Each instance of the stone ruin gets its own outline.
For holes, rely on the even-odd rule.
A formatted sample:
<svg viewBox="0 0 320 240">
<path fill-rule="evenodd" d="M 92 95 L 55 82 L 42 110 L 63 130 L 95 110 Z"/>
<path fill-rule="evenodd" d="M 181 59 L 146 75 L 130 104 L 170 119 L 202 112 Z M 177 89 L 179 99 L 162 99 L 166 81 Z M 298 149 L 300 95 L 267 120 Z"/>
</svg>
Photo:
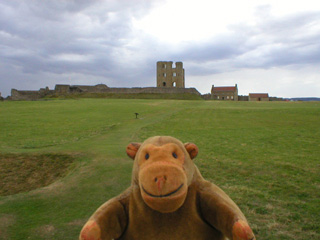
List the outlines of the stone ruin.
<svg viewBox="0 0 320 240">
<path fill-rule="evenodd" d="M 174 87 L 179 88 L 185 88 L 185 73 L 183 67 L 183 63 L 181 62 L 176 62 L 175 65 L 175 69 L 173 66 L 173 62 L 169 61 L 170 62 L 160 61 L 158 62 L 157 63 L 157 87 L 162 88 Z"/>
<path fill-rule="evenodd" d="M 47 97 L 52 97 L 65 96 L 74 94 L 89 93 L 122 94 L 143 94 L 141 93 L 150 94 L 181 94 L 186 93 L 201 96 L 201 94 L 194 88 L 159 88 L 155 87 L 133 88 L 111 88 L 103 84 L 99 84 L 94 86 L 78 85 L 56 85 L 54 90 L 50 90 L 48 87 L 42 88 L 38 91 L 22 91 L 14 89 L 11 90 L 11 100 L 38 100 Z"/>
<path fill-rule="evenodd" d="M 92 86 L 86 85 L 65 85 L 57 84 L 54 90 L 50 90 L 48 87 L 39 89 L 38 91 L 23 91 L 15 89 L 11 89 L 11 100 L 38 100 L 47 97 L 54 97 L 85 93 L 100 93 L 123 94 L 139 94 L 143 93 L 150 94 L 181 94 L 186 93 L 201 96 L 201 94 L 194 88 L 185 88 L 185 79 L 183 66 L 183 62 L 177 62 L 175 69 L 173 66 L 173 62 L 158 61 L 157 64 L 157 87 L 143 87 L 141 88 L 137 87 L 133 88 L 111 88 L 104 84 L 100 84 Z"/>
</svg>

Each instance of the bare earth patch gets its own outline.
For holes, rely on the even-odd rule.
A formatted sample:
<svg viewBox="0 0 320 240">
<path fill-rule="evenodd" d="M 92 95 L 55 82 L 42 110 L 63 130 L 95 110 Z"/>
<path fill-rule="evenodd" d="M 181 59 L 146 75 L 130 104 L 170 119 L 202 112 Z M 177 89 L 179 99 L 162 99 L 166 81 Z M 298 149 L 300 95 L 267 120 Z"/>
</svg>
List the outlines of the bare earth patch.
<svg viewBox="0 0 320 240">
<path fill-rule="evenodd" d="M 43 154 L 39 155 L 33 154 L 0 154 L 0 195 L 3 196 L 15 194 L 21 192 L 25 192 L 42 187 L 46 186 L 54 182 L 59 178 L 63 176 L 67 173 L 69 167 L 74 160 L 73 156 L 58 154 Z"/>
</svg>

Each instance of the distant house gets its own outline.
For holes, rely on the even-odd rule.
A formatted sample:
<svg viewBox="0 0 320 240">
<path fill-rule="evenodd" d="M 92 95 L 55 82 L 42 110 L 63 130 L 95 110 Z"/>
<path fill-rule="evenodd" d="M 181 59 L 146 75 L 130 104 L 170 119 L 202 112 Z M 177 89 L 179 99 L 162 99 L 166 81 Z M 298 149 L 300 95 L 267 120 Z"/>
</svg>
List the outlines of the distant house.
<svg viewBox="0 0 320 240">
<path fill-rule="evenodd" d="M 269 101 L 269 97 L 268 93 L 249 93 L 249 101 Z"/>
<path fill-rule="evenodd" d="M 216 100 L 225 100 L 234 101 L 238 101 L 238 91 L 237 84 L 234 85 L 236 86 L 224 86 L 216 87 L 213 85 L 212 84 L 211 95 L 211 99 Z"/>
</svg>

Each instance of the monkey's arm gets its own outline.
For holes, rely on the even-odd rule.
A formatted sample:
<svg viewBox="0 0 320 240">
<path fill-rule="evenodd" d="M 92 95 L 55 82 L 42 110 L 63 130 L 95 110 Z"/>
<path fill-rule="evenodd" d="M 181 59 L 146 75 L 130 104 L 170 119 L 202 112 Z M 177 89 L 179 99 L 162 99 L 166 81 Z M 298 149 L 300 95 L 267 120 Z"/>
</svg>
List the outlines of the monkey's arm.
<svg viewBox="0 0 320 240">
<path fill-rule="evenodd" d="M 90 218 L 84 226 L 81 231 L 79 238 L 81 240 L 109 240 L 118 239 L 122 235 L 126 228 L 128 220 L 126 210 L 126 204 L 128 200 L 128 193 L 130 189 L 129 188 L 126 192 L 115 198 L 111 199 L 98 208 L 94 214 Z"/>
<path fill-rule="evenodd" d="M 247 222 L 247 221 L 243 214 L 236 204 L 231 200 L 229 196 L 225 193 L 218 187 L 210 182 L 204 181 L 201 185 L 199 189 L 200 201 L 200 210 L 204 219 L 211 225 L 215 228 L 223 233 L 227 237 L 231 240 L 254 240 L 255 238 L 253 233 Z"/>
</svg>

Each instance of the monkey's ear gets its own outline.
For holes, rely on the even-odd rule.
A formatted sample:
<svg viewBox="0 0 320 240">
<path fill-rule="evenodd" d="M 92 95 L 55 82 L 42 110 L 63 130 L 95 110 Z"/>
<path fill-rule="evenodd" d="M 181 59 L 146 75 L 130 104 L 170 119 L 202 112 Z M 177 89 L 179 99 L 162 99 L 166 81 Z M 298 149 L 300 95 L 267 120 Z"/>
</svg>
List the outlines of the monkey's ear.
<svg viewBox="0 0 320 240">
<path fill-rule="evenodd" d="M 185 143 L 184 145 L 186 149 L 189 154 L 190 158 L 193 159 L 197 156 L 198 152 L 198 147 L 193 143 Z"/>
<path fill-rule="evenodd" d="M 127 146 L 126 151 L 127 154 L 130 158 L 135 159 L 136 154 L 141 145 L 140 143 L 131 143 Z"/>
</svg>

